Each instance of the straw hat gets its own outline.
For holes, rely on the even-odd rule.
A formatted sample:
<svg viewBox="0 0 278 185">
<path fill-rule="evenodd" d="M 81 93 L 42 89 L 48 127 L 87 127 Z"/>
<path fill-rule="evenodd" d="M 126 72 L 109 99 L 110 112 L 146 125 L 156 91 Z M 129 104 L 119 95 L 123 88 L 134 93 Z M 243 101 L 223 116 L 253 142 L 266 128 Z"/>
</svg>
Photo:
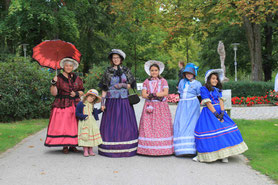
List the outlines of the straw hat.
<svg viewBox="0 0 278 185">
<path fill-rule="evenodd" d="M 96 96 L 97 99 L 96 102 L 97 103 L 101 102 L 101 98 L 98 93 L 98 91 L 94 89 L 90 89 L 85 95 L 85 96 L 92 95 Z"/>
</svg>

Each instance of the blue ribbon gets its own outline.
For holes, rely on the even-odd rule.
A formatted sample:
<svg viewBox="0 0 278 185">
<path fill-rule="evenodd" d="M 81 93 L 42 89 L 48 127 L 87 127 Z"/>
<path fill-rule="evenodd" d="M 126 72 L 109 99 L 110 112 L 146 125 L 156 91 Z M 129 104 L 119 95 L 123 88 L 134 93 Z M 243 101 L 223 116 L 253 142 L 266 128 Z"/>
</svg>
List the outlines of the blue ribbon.
<svg viewBox="0 0 278 185">
<path fill-rule="evenodd" d="M 197 76 L 197 74 L 199 67 L 195 65 L 194 66 L 195 72 L 195 76 Z"/>
</svg>

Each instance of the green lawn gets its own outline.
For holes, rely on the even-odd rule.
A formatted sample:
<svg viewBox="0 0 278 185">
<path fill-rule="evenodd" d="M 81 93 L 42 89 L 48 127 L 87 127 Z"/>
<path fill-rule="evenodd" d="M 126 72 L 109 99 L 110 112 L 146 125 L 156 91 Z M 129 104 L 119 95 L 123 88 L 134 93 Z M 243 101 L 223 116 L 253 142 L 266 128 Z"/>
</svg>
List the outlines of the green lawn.
<svg viewBox="0 0 278 185">
<path fill-rule="evenodd" d="M 0 153 L 1 153 L 12 147 L 18 143 L 23 139 L 37 132 L 46 127 L 48 123 L 48 119 L 35 119 L 33 120 L 26 120 L 13 123 L 0 123 Z"/>
<path fill-rule="evenodd" d="M 243 154 L 250 160 L 250 165 L 255 169 L 267 175 L 273 179 L 278 183 L 278 120 L 234 120 L 238 125 L 243 137 L 249 148 L 250 149 Z"/>
</svg>

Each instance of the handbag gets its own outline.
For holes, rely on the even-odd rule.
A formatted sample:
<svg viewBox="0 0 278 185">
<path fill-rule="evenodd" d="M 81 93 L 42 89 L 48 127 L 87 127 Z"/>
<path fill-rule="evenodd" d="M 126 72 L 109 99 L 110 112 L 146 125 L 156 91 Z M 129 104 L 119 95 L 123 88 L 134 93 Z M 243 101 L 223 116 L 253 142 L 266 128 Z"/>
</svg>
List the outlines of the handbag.
<svg viewBox="0 0 278 185">
<path fill-rule="evenodd" d="M 128 99 L 131 106 L 132 105 L 136 104 L 140 102 L 140 99 L 137 93 L 136 93 L 134 88 L 133 87 L 134 94 L 128 95 Z"/>
</svg>

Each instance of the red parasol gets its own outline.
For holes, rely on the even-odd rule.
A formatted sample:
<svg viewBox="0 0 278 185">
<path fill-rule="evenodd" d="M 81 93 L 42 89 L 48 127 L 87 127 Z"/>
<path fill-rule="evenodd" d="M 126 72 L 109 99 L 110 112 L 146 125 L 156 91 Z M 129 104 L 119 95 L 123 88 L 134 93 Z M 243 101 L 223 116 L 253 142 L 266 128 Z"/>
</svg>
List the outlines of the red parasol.
<svg viewBox="0 0 278 185">
<path fill-rule="evenodd" d="M 60 62 L 63 58 L 72 58 L 78 62 L 79 64 L 80 62 L 81 54 L 76 48 L 73 44 L 60 40 L 46 40 L 33 48 L 33 58 L 38 61 L 38 63 L 42 66 L 51 68 L 55 70 L 60 69 L 61 69 Z"/>
</svg>

